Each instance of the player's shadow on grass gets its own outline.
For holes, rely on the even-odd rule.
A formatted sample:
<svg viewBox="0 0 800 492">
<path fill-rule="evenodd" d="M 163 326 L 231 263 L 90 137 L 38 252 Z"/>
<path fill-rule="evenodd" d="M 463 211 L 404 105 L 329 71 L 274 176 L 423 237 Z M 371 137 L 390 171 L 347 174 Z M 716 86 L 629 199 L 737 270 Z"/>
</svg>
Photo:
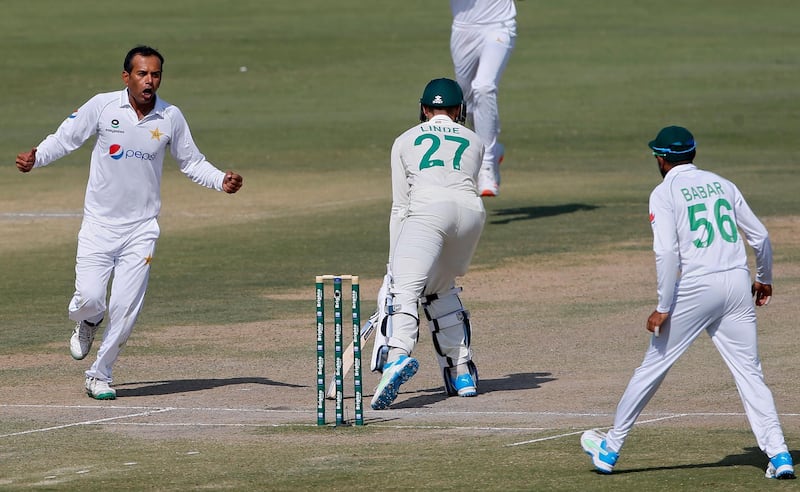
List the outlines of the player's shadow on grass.
<svg viewBox="0 0 800 492">
<path fill-rule="evenodd" d="M 548 372 L 542 372 L 540 373 L 522 373 L 510 374 L 502 378 L 490 379 L 479 378 L 478 387 L 478 396 L 498 391 L 507 391 L 533 389 L 539 388 L 543 384 L 557 379 L 549 376 L 553 375 Z M 443 385 L 439 387 L 420 390 L 416 393 L 424 393 L 398 402 L 393 404 L 391 408 L 417 408 L 443 401 L 448 398 Z"/>
<path fill-rule="evenodd" d="M 279 382 L 259 377 L 239 377 L 237 378 L 207 379 L 192 379 L 157 381 L 133 382 L 114 385 L 118 397 L 133 397 L 166 395 L 170 394 L 192 392 L 206 390 L 226 386 L 244 384 L 255 384 L 300 388 L 305 386 Z"/>
<path fill-rule="evenodd" d="M 578 203 L 570 203 L 561 205 L 508 208 L 495 210 L 490 212 L 492 217 L 501 217 L 496 219 L 491 220 L 490 223 L 501 225 L 516 221 L 525 220 L 529 220 L 572 213 L 579 211 L 592 210 L 599 208 L 598 206 Z"/>
<path fill-rule="evenodd" d="M 702 463 L 667 466 L 650 467 L 630 469 L 614 470 L 613 475 L 621 474 L 673 470 L 689 470 L 707 468 L 719 468 L 737 466 L 751 466 L 758 469 L 763 473 L 766 469 L 768 464 L 768 457 L 757 447 L 748 447 L 743 449 L 744 453 L 729 455 L 716 462 L 710 463 Z M 800 452 L 791 452 L 793 460 L 796 464 L 800 458 Z M 667 456 L 661 460 L 669 460 Z"/>
</svg>

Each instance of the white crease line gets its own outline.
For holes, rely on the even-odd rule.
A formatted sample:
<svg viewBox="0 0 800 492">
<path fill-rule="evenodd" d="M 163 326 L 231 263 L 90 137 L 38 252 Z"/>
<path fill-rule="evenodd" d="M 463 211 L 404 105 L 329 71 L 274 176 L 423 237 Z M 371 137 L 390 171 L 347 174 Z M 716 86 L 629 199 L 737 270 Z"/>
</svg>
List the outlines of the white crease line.
<svg viewBox="0 0 800 492">
<path fill-rule="evenodd" d="M 461 430 L 494 431 L 541 431 L 549 429 L 545 427 L 504 427 L 470 426 L 458 426 L 436 425 L 391 425 L 376 423 L 368 423 L 370 427 L 374 427 L 398 429 L 420 429 L 425 430 L 429 429 L 438 430 Z"/>
<path fill-rule="evenodd" d="M 505 447 L 510 447 L 517 446 L 551 440 L 558 439 L 583 433 L 585 431 L 581 430 L 580 431 L 567 433 L 530 440 L 508 444 L 505 445 Z"/>
<path fill-rule="evenodd" d="M 175 409 L 169 408 L 161 408 L 163 409 L 153 410 L 127 415 L 106 418 L 68 424 L 63 425 L 17 432 L 3 435 L 0 435 L 0 438 L 31 434 L 34 433 L 63 429 L 76 426 L 91 425 L 98 424 L 115 420 L 144 416 L 171 411 Z"/>
<path fill-rule="evenodd" d="M 244 423 L 204 423 L 184 422 L 162 423 L 111 422 L 106 425 L 125 426 L 162 427 L 254 427 L 324 427 L 314 423 L 276 423 L 272 424 Z M 425 425 L 390 425 L 375 423 L 365 422 L 366 426 L 378 428 L 404 429 L 427 430 L 458 430 L 481 431 L 543 431 L 549 429 L 544 427 L 503 427 L 469 426 Z M 335 426 L 331 423 L 326 423 L 325 426 Z M 352 422 L 347 422 L 345 426 L 351 426 Z"/>
<path fill-rule="evenodd" d="M 180 407 L 174 407 L 174 410 L 187 411 L 199 411 L 222 412 L 262 413 L 289 413 L 312 414 L 316 413 L 315 409 L 310 410 L 308 409 L 268 409 L 246 408 L 207 407 L 190 407 L 186 408 Z"/>
<path fill-rule="evenodd" d="M 425 416 L 430 415 L 491 415 L 510 416 L 525 415 L 546 416 L 569 417 L 591 417 L 608 416 L 613 414 L 607 413 L 587 413 L 565 412 L 541 411 L 468 411 L 446 410 L 439 411 L 427 408 L 423 410 L 412 409 L 412 410 L 394 409 L 382 410 L 375 412 L 384 415 L 394 414 L 413 415 L 421 415 Z"/>
<path fill-rule="evenodd" d="M 423 410 L 411 409 L 407 410 L 401 409 L 388 409 L 377 411 L 365 411 L 365 415 L 368 413 L 385 417 L 398 416 L 424 417 L 449 416 L 459 415 L 466 416 L 545 416 L 568 417 L 607 417 L 613 415 L 608 413 L 545 412 L 509 411 L 459 411 L 428 409 Z M 173 410 L 180 411 L 211 411 L 226 412 L 281 413 L 315 414 L 315 409 L 266 409 L 244 408 L 214 407 L 169 407 Z M 134 406 L 124 406 L 116 405 L 99 407 L 92 405 L 58 405 L 36 404 L 0 404 L 0 408 L 41 408 L 64 409 L 151 409 L 163 407 Z"/>
<path fill-rule="evenodd" d="M 519 442 L 504 445 L 506 447 L 510 447 L 552 440 L 575 435 L 582 434 L 584 430 L 540 438 Z M 673 419 L 687 416 L 698 415 L 696 414 L 676 414 L 672 415 L 643 420 L 634 425 L 640 425 L 660 421 Z M 724 415 L 743 415 L 741 414 L 729 413 L 731 414 L 721 414 Z M 709 414 L 712 415 L 720 415 L 718 414 Z"/>
<path fill-rule="evenodd" d="M 0 213 L 0 217 L 13 218 L 66 218 L 82 217 L 84 213 L 56 212 L 41 212 L 37 213 L 33 212 L 7 212 L 5 213 Z"/>
<path fill-rule="evenodd" d="M 165 427 L 171 426 L 184 427 L 319 427 L 313 423 L 286 423 L 264 424 L 229 423 L 228 424 L 195 422 L 183 423 L 157 423 L 113 422 L 117 420 L 151 415 L 164 412 L 193 411 L 259 413 L 272 413 L 313 414 L 313 410 L 285 409 L 264 409 L 217 407 L 170 407 L 126 406 L 113 405 L 109 406 L 77 405 L 15 404 L 0 404 L 0 408 L 90 409 L 99 410 L 121 409 L 125 410 L 140 409 L 145 411 L 138 413 L 74 423 L 64 425 L 0 435 L 1 438 L 62 429 L 75 426 L 100 424 L 117 425 Z M 492 411 L 481 412 L 459 411 L 410 411 L 396 410 L 376 412 L 386 417 L 396 414 L 415 416 L 424 415 L 428 416 L 455 415 L 512 415 L 578 417 L 609 417 L 610 413 L 544 412 L 515 412 Z M 401 429 L 429 429 L 485 431 L 545 431 L 548 427 L 505 427 L 429 425 L 390 425 L 377 422 L 365 422 L 371 427 Z M 745 416 L 740 412 L 699 412 L 661 415 L 637 422 L 637 425 L 685 417 L 698 417 Z M 508 444 L 504 446 L 516 446 L 557 439 L 582 433 L 583 430 Z M 780 417 L 800 417 L 800 413 L 782 413 Z M 328 428 L 334 424 L 325 424 Z"/>
<path fill-rule="evenodd" d="M 266 212 L 246 214 L 245 217 L 249 219 L 260 219 L 283 218 L 300 215 L 323 208 L 350 206 L 351 205 L 374 201 L 382 200 L 386 197 L 376 196 L 372 197 L 367 196 L 363 197 L 343 200 L 334 200 L 281 210 L 277 212 Z M 0 218 L 78 218 L 83 217 L 83 212 L 5 212 L 0 214 Z M 160 216 L 169 219 L 177 217 L 201 218 L 214 216 L 218 214 L 212 212 L 206 213 L 197 213 L 190 211 L 178 212 L 180 211 L 166 211 Z"/>
<path fill-rule="evenodd" d="M 165 407 L 137 406 L 131 406 L 111 405 L 107 406 L 87 405 L 58 405 L 36 404 L 0 404 L 0 408 L 37 408 L 60 409 L 86 409 L 107 410 L 111 409 L 134 410 L 161 410 Z M 315 410 L 283 409 L 267 409 L 245 408 L 213 407 L 169 407 L 170 410 L 177 411 L 210 411 L 235 412 L 274 413 L 315 413 Z"/>
<path fill-rule="evenodd" d="M 388 417 L 399 415 L 404 416 L 420 416 L 431 417 L 453 415 L 480 416 L 484 415 L 493 416 L 520 416 L 571 417 L 612 417 L 614 413 L 602 412 L 566 412 L 544 411 L 458 411 L 427 409 L 422 410 L 414 409 L 391 409 L 376 411 L 365 409 L 365 415 Z M 314 408 L 290 408 L 276 409 L 262 408 L 208 407 L 173 407 L 168 408 L 174 411 L 192 411 L 262 413 L 316 414 Z M 110 409 L 133 410 L 160 410 L 166 407 L 109 405 L 108 406 L 86 405 L 17 404 L 0 404 L 0 408 L 37 408 L 60 409 L 85 409 L 106 410 Z M 655 412 L 650 414 L 654 418 L 673 418 L 677 416 L 718 417 L 735 416 L 744 416 L 744 412 L 701 412 L 676 414 L 672 413 Z M 800 413 L 778 413 L 779 417 L 800 417 Z"/>
<path fill-rule="evenodd" d="M 305 426 L 315 426 L 318 424 L 305 424 L 299 423 L 295 424 L 287 423 L 263 424 L 253 423 L 209 423 L 187 422 L 158 423 L 146 422 L 139 423 L 137 422 L 110 422 L 105 425 L 124 426 L 149 427 L 242 427 L 240 428 L 251 427 L 259 428 L 268 427 L 282 427 Z"/>
<path fill-rule="evenodd" d="M 97 409 L 101 410 L 116 409 L 124 409 L 126 410 L 141 409 L 160 410 L 166 407 L 138 406 L 104 405 L 103 406 L 93 405 L 63 405 L 41 404 L 0 404 L 0 407 L 5 408 L 37 408 L 60 409 Z M 177 409 L 177 407 L 169 407 L 173 408 Z"/>
</svg>

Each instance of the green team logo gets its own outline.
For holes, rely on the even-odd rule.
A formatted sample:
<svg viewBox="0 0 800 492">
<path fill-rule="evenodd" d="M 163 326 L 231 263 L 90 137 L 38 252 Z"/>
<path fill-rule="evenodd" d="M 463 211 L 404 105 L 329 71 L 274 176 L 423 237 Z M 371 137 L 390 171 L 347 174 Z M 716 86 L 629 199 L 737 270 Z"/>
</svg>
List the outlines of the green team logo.
<svg viewBox="0 0 800 492">
<path fill-rule="evenodd" d="M 710 246 L 715 239 L 717 232 L 724 241 L 732 243 L 736 243 L 738 239 L 738 231 L 734 220 L 728 212 L 732 211 L 732 207 L 726 199 L 720 198 L 714 203 L 713 210 L 713 222 L 707 217 L 709 214 L 705 203 L 700 203 L 688 207 L 688 218 L 691 231 L 700 231 L 700 237 L 692 242 L 698 248 L 706 248 Z"/>
</svg>

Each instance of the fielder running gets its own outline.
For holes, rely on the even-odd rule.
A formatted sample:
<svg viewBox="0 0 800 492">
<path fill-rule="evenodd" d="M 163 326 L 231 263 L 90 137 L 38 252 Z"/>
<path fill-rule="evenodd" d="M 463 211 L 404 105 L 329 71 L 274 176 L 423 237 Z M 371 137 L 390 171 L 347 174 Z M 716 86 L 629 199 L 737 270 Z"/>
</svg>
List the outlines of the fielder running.
<svg viewBox="0 0 800 492">
<path fill-rule="evenodd" d="M 765 384 L 757 346 L 757 326 L 754 305 L 765 306 L 772 295 L 772 252 L 768 232 L 750 208 L 737 187 L 731 182 L 713 173 L 698 169 L 693 163 L 696 146 L 693 135 L 683 127 L 671 126 L 662 129 L 650 145 L 664 180 L 652 192 L 649 203 L 657 276 L 658 305 L 647 321 L 646 327 L 653 335 L 642 364 L 636 369 L 617 407 L 613 427 L 605 434 L 595 430 L 585 431 L 580 439 L 583 449 L 590 456 L 597 471 L 611 474 L 630 430 L 672 366 L 703 331 L 707 333 L 732 373 L 749 422 L 759 447 L 770 458 L 766 476 L 779 479 L 794 478 L 793 461 L 786 445 L 771 391 Z M 751 283 L 744 242 L 740 230 L 755 253 L 756 267 L 755 281 Z"/>
<path fill-rule="evenodd" d="M 503 146 L 497 141 L 500 130 L 498 103 L 498 85 L 515 45 L 516 33 L 516 8 L 513 0 L 449 0 L 453 17 L 451 29 L 450 48 L 456 78 L 463 91 L 469 111 L 470 123 L 485 145 L 485 152 L 477 183 L 480 194 L 489 197 L 499 195 L 500 176 L 499 166 L 504 156 Z"/>
<path fill-rule="evenodd" d="M 45 166 L 77 149 L 91 137 L 97 136 L 91 155 L 88 183 L 85 195 L 83 219 L 78 238 L 76 265 L 75 292 L 68 306 L 68 315 L 76 324 L 70 342 L 71 356 L 77 360 L 84 359 L 90 350 L 98 327 L 108 311 L 108 322 L 96 360 L 85 373 L 85 391 L 94 399 L 116 399 L 116 391 L 108 385 L 112 382 L 112 368 L 128 338 L 143 304 L 155 247 L 160 231 L 157 219 L 161 207 L 160 188 L 164 156 L 168 149 L 184 174 L 200 185 L 228 193 L 236 193 L 244 182 L 239 174 L 219 170 L 208 161 L 195 145 L 185 118 L 179 109 L 156 96 L 162 77 L 163 56 L 152 47 L 139 46 L 129 51 L 123 63 L 122 79 L 126 88 L 119 91 L 97 94 L 77 110 L 35 148 L 17 156 L 16 164 L 21 173 Z M 108 305 L 106 301 L 107 284 L 114 273 Z"/>
<path fill-rule="evenodd" d="M 383 291 L 387 292 L 385 313 L 386 321 L 376 333 L 371 368 L 383 373 L 371 403 L 372 409 L 385 409 L 396 399 L 399 387 L 416 373 L 419 362 L 410 356 L 416 345 L 419 334 L 419 303 L 421 299 L 433 339 L 448 395 L 473 396 L 477 394 L 477 372 L 472 360 L 469 317 L 461 302 L 454 279 L 465 274 L 478 243 L 484 225 L 485 211 L 475 184 L 484 151 L 482 142 L 476 134 L 462 125 L 465 109 L 462 91 L 455 81 L 448 79 L 434 79 L 426 85 L 420 103 L 420 123 L 400 135 L 392 145 L 391 160 L 393 202 L 390 217 L 390 245 L 387 281 Z"/>
</svg>

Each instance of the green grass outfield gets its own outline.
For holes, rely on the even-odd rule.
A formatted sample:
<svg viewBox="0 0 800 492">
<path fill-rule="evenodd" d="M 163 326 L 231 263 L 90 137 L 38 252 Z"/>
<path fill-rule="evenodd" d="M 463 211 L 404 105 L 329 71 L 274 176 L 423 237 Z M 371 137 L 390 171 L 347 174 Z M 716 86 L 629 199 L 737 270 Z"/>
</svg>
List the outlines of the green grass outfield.
<svg viewBox="0 0 800 492">
<path fill-rule="evenodd" d="M 90 144 L 49 167 L 22 176 L 13 165 L 14 155 L 35 145 L 93 93 L 119 89 L 123 54 L 139 42 L 158 47 L 166 58 L 160 96 L 183 109 L 200 149 L 218 166 L 245 176 L 245 188 L 233 198 L 198 188 L 179 174 L 170 158 L 165 161 L 162 231 L 144 310 L 120 363 L 194 355 L 179 339 L 146 347 L 135 340 L 154 340 L 174 327 L 233 326 L 310 318 L 314 274 L 353 272 L 373 281 L 382 275 L 388 246 L 389 150 L 394 137 L 416 122 L 418 97 L 428 79 L 453 75 L 449 52 L 449 10 L 447 1 L 150 1 L 113 6 L 107 2 L 34 0 L 4 4 L 0 24 L 2 91 L 0 194 L 0 357 L 35 362 L 0 368 L 0 387 L 6 387 L 1 405 L 47 401 L 47 381 L 68 371 L 77 393 L 82 370 L 62 356 L 69 331 L 65 308 L 73 287 L 74 258 Z M 758 215 L 794 234 L 800 214 L 797 192 L 800 50 L 796 2 L 614 0 L 609 2 L 520 0 L 517 45 L 500 86 L 501 138 L 507 149 L 500 197 L 487 201 L 488 223 L 473 264 L 475 272 L 490 272 L 533 262 L 591 264 L 595 255 L 627 253 L 639 258 L 650 251 L 646 199 L 660 178 L 646 144 L 663 125 L 689 126 L 699 143 L 697 164 L 736 181 Z M 63 424 L 64 416 L 21 416 L 18 408 L 0 407 L 0 489 L 106 490 L 267 489 L 624 490 L 751 490 L 783 487 L 763 480 L 763 460 L 743 419 L 709 427 L 701 423 L 638 429 L 624 451 L 637 464 L 613 477 L 592 474 L 573 437 L 514 447 L 500 434 L 434 432 L 438 439 L 426 440 L 420 429 L 407 441 L 401 432 L 376 425 L 358 429 L 322 429 L 294 426 L 260 429 L 240 441 L 186 432 L 170 437 L 138 436 L 94 424 L 26 435 L 27 430 Z M 797 369 L 795 319 L 767 314 L 780 322 L 761 346 L 769 381 L 779 403 L 794 387 L 778 378 Z M 628 319 L 623 291 L 609 290 L 606 304 L 569 305 L 532 322 L 581 341 L 580 323 L 599 315 Z M 219 350 L 230 363 L 269 365 L 277 333 L 265 333 L 246 354 L 227 349 L 224 335 L 206 341 L 180 377 L 197 378 Z M 789 240 L 775 243 L 776 264 L 781 266 L 775 301 L 795 306 L 800 288 L 800 245 Z M 645 348 L 638 344 L 620 349 L 627 360 L 601 411 L 609 413 Z M 519 285 L 497 300 L 482 300 L 470 306 L 474 313 L 514 311 Z M 655 280 L 651 277 L 633 305 L 639 329 L 655 300 Z M 529 330 L 527 339 L 504 340 L 526 358 L 550 343 Z M 601 372 L 584 364 L 596 354 L 588 341 L 583 356 L 562 361 L 578 374 Z M 797 462 L 800 443 L 800 419 L 791 416 L 783 425 Z M 552 433 L 570 435 L 583 424 L 561 424 Z M 298 344 L 273 357 L 305 357 Z M 566 298 L 585 287 L 578 284 L 551 293 Z M 74 473 L 99 462 L 107 472 Z M 172 374 L 150 374 L 146 380 L 171 379 Z M 487 346 L 498 342 L 483 334 Z"/>
</svg>

